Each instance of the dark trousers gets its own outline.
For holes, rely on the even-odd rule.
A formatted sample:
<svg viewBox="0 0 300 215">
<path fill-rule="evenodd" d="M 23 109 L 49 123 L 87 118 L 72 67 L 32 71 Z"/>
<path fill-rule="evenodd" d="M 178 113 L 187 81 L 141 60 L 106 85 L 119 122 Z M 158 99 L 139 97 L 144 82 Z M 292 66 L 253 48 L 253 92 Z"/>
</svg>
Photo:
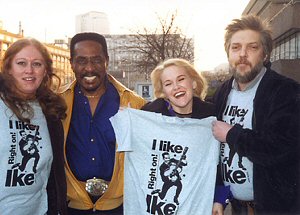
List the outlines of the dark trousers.
<svg viewBox="0 0 300 215">
<path fill-rule="evenodd" d="M 234 199 L 231 201 L 232 215 L 255 215 L 255 210 L 254 205 L 250 204 L 248 203 L 250 202 L 241 201 Z"/>
<path fill-rule="evenodd" d="M 122 205 L 117 208 L 112 210 L 101 211 L 85 210 L 81 210 L 70 208 L 68 208 L 68 215 L 123 215 L 123 205 Z"/>
</svg>

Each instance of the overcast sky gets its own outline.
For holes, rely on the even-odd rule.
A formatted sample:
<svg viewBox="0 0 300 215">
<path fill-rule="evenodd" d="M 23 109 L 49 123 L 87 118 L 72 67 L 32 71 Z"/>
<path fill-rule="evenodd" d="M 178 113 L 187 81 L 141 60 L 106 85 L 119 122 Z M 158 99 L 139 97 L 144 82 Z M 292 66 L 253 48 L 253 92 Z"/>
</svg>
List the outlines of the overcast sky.
<svg viewBox="0 0 300 215">
<path fill-rule="evenodd" d="M 1 13 L 0 14 L 0 20 L 2 20 L 4 29 L 13 33 L 18 33 L 19 25 L 19 21 L 21 21 L 25 36 L 34 37 L 42 41 L 52 42 L 56 39 L 64 39 L 71 37 L 75 34 L 75 19 L 76 15 L 83 14 L 92 11 L 103 12 L 107 14 L 110 24 L 110 30 L 112 34 L 132 33 L 130 29 L 134 30 L 141 26 L 146 27 L 152 27 L 157 26 L 157 16 L 166 17 L 177 9 L 177 23 L 185 33 L 195 38 L 196 55 L 195 58 L 196 65 L 199 70 L 210 70 L 222 63 L 227 62 L 225 52 L 223 46 L 224 28 L 232 19 L 240 17 L 249 0 L 0 0 Z"/>
</svg>

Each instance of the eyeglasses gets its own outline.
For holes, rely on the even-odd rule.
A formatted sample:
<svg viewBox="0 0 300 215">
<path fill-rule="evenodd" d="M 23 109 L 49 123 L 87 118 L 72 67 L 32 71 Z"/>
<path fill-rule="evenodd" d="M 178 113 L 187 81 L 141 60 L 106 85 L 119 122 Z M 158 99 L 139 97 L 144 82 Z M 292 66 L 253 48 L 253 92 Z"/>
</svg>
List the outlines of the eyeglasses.
<svg viewBox="0 0 300 215">
<path fill-rule="evenodd" d="M 88 57 L 79 56 L 75 58 L 74 62 L 79 65 L 81 66 L 85 66 L 90 62 L 93 66 L 98 65 L 105 64 L 106 59 L 104 57 L 100 56 L 96 56 Z"/>
</svg>

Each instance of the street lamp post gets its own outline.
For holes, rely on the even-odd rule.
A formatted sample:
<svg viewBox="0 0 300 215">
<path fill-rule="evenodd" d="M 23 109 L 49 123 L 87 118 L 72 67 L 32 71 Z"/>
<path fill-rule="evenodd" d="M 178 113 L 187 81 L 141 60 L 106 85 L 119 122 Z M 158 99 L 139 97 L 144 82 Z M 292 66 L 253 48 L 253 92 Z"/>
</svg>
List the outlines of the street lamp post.
<svg viewBox="0 0 300 215">
<path fill-rule="evenodd" d="M 130 88 L 129 86 L 130 82 L 130 78 L 129 75 L 130 77 L 129 73 L 129 69 L 127 72 L 127 87 Z"/>
<path fill-rule="evenodd" d="M 126 72 L 127 74 L 127 87 L 130 88 L 130 74 L 129 70 L 130 68 L 129 66 L 130 64 L 127 59 L 123 59 L 125 60 L 122 60 L 118 63 L 122 66 L 120 67 L 122 70 L 122 76 L 124 79 L 124 83 L 126 78 Z"/>
</svg>

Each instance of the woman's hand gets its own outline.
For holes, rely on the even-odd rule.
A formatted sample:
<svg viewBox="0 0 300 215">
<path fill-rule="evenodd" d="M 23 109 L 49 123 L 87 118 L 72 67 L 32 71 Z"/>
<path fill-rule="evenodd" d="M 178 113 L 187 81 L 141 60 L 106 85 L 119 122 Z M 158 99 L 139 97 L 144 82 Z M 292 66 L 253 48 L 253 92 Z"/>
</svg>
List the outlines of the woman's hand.
<svg viewBox="0 0 300 215">
<path fill-rule="evenodd" d="M 212 215 L 224 215 L 224 211 L 223 206 L 221 203 L 215 202 L 213 205 Z"/>
</svg>

